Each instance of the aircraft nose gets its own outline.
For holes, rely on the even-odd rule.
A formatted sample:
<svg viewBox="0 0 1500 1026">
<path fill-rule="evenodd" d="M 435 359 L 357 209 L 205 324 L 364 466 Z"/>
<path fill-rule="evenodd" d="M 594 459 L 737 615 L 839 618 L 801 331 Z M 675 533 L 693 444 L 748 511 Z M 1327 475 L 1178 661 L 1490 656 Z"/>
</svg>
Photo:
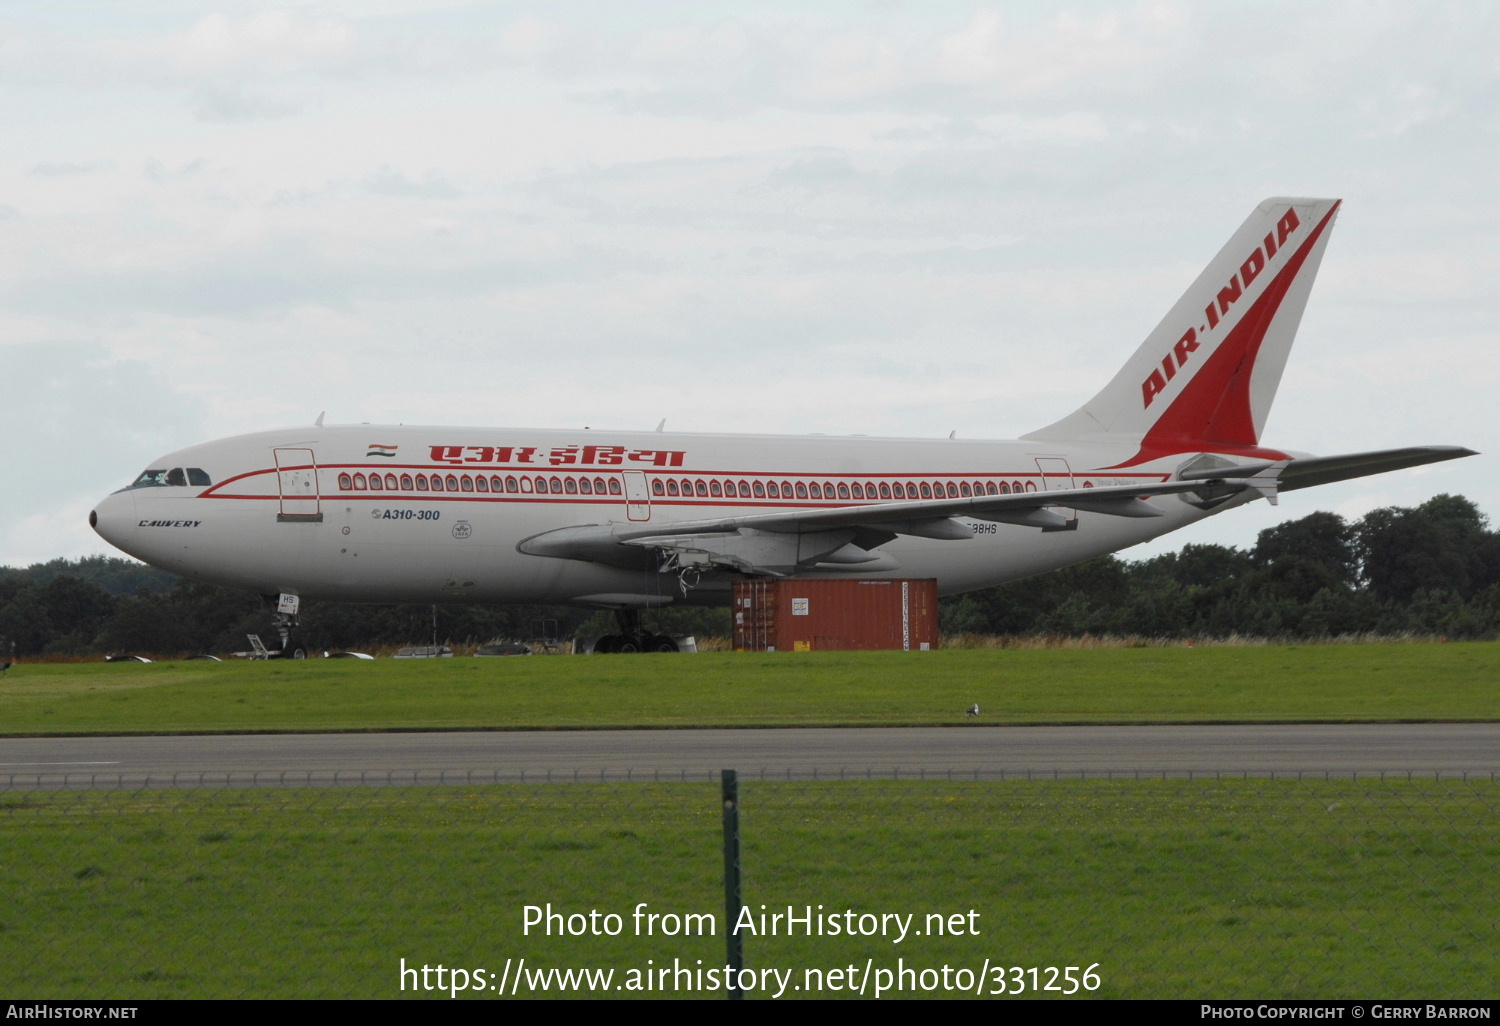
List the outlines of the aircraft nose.
<svg viewBox="0 0 1500 1026">
<path fill-rule="evenodd" d="M 127 552 L 131 551 L 136 528 L 135 496 L 129 492 L 120 492 L 108 496 L 96 505 L 89 515 L 90 526 L 103 538 L 113 546 Z"/>
</svg>

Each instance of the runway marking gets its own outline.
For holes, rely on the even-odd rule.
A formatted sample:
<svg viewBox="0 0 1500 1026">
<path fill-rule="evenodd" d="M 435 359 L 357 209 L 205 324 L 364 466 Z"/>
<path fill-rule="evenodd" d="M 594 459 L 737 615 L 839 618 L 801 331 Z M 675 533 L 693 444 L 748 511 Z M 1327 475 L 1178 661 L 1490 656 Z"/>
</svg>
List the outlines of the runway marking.
<svg viewBox="0 0 1500 1026">
<path fill-rule="evenodd" d="M 121 761 L 83 761 L 61 762 L 30 762 L 0 763 L 0 767 L 41 766 L 77 766 L 100 765 L 118 765 Z"/>
</svg>

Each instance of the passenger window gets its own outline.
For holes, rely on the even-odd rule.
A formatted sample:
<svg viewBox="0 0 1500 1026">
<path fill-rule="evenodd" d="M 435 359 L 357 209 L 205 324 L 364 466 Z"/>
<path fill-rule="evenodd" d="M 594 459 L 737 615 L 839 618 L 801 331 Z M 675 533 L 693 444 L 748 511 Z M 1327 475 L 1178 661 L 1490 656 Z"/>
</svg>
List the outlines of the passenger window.
<svg viewBox="0 0 1500 1026">
<path fill-rule="evenodd" d="M 907 497 L 910 499 L 914 499 L 918 498 L 918 489 L 915 482 L 907 481 Z"/>
<path fill-rule="evenodd" d="M 483 476 L 477 476 L 474 480 L 474 487 L 477 492 L 487 493 L 489 489 L 488 479 Z"/>
<path fill-rule="evenodd" d="M 534 491 L 532 483 L 532 479 L 522 477 L 519 481 L 520 490 L 522 494 L 530 494 Z"/>
<path fill-rule="evenodd" d="M 968 497 L 972 495 L 971 486 L 966 482 L 961 483 L 959 488 L 961 496 Z"/>
<path fill-rule="evenodd" d="M 817 482 L 813 482 L 808 485 L 811 494 L 811 498 L 818 499 L 822 498 L 821 491 L 821 487 Z"/>
<path fill-rule="evenodd" d="M 430 487 L 433 492 L 442 492 L 444 489 L 443 480 L 441 475 L 434 474 L 430 476 Z"/>
<path fill-rule="evenodd" d="M 395 475 L 389 473 L 384 476 L 386 490 L 396 490 L 398 487 L 398 483 Z"/>
<path fill-rule="evenodd" d="M 428 481 L 425 475 L 417 474 L 415 480 L 415 490 L 424 492 L 428 490 Z"/>
<path fill-rule="evenodd" d="M 460 487 L 463 492 L 472 492 L 474 487 L 472 478 L 466 474 L 460 480 Z M 452 478 L 449 479 L 451 482 Z"/>
<path fill-rule="evenodd" d="M 738 491 L 740 496 L 746 498 L 751 497 L 751 488 L 749 483 L 743 480 L 738 482 Z"/>
<path fill-rule="evenodd" d="M 997 488 L 994 482 L 990 481 L 991 482 L 986 482 L 985 489 L 988 495 L 997 495 Z"/>
<path fill-rule="evenodd" d="M 807 485 L 803 482 L 800 481 L 796 483 L 795 492 L 797 498 L 808 498 L 808 490 Z"/>
<path fill-rule="evenodd" d="M 594 479 L 594 485 L 596 494 L 603 495 L 607 493 L 607 488 L 604 480 L 601 476 Z"/>
<path fill-rule="evenodd" d="M 832 482 L 824 482 L 824 495 L 825 499 L 831 499 L 835 497 L 835 488 Z"/>
<path fill-rule="evenodd" d="M 512 494 L 517 493 L 519 489 L 519 480 L 514 476 L 508 476 L 505 480 L 505 492 Z"/>
<path fill-rule="evenodd" d="M 773 481 L 767 483 L 766 489 L 769 497 L 774 498 L 780 498 L 780 489 L 778 483 Z"/>
<path fill-rule="evenodd" d="M 587 477 L 579 478 L 578 487 L 581 494 L 591 495 L 593 493 L 592 482 Z"/>
<path fill-rule="evenodd" d="M 400 478 L 400 486 L 402 490 L 409 491 L 414 490 L 414 483 L 412 477 L 404 473 Z"/>
<path fill-rule="evenodd" d="M 534 479 L 534 489 L 536 494 L 547 494 L 549 490 L 547 482 L 545 478 L 539 476 Z"/>
<path fill-rule="evenodd" d="M 1011 487 L 1009 483 L 1005 482 L 1000 482 L 999 487 L 999 494 L 1011 494 Z"/>
<path fill-rule="evenodd" d="M 851 491 L 854 498 L 864 498 L 862 484 L 856 482 L 851 485 Z"/>
<path fill-rule="evenodd" d="M 711 496 L 718 497 L 722 497 L 722 486 L 717 480 L 709 482 L 709 488 Z"/>
<path fill-rule="evenodd" d="M 890 499 L 892 496 L 892 492 L 889 483 L 882 482 L 879 487 L 879 493 L 881 498 L 886 499 Z"/>
<path fill-rule="evenodd" d="M 674 479 L 668 479 L 666 482 L 666 491 L 669 496 L 679 496 L 679 487 L 677 481 Z"/>
<path fill-rule="evenodd" d="M 355 473 L 353 480 L 353 486 L 355 490 L 366 490 L 367 486 L 367 480 L 364 474 L 360 473 Z"/>
<path fill-rule="evenodd" d="M 369 478 L 369 486 L 371 490 L 383 490 L 383 485 L 381 477 L 379 474 L 371 474 Z"/>
<path fill-rule="evenodd" d="M 200 468 L 187 468 L 188 484 L 195 486 L 207 486 L 212 483 L 208 474 Z"/>
<path fill-rule="evenodd" d="M 350 490 L 352 487 L 352 480 L 349 474 L 345 473 L 340 473 L 338 479 L 340 490 Z"/>
<path fill-rule="evenodd" d="M 932 496 L 931 488 L 927 482 L 923 482 L 920 487 L 920 493 L 922 498 L 931 498 Z"/>
<path fill-rule="evenodd" d="M 782 497 L 789 499 L 793 497 L 793 486 L 791 482 L 787 481 L 783 481 L 781 484 Z"/>
<path fill-rule="evenodd" d="M 895 498 L 905 498 L 905 489 L 902 483 L 896 481 L 892 486 Z"/>
<path fill-rule="evenodd" d="M 165 484 L 169 486 L 185 486 L 187 482 L 184 472 L 182 468 L 174 468 L 166 474 Z"/>
<path fill-rule="evenodd" d="M 610 478 L 608 484 L 609 495 L 621 495 L 621 486 L 619 480 L 616 478 Z"/>
<path fill-rule="evenodd" d="M 1025 491 L 1029 493 L 1037 491 L 1037 485 L 1032 481 L 1027 481 L 1025 484 Z"/>
<path fill-rule="evenodd" d="M 698 496 L 702 497 L 706 497 L 709 495 L 709 491 L 706 482 L 700 479 L 695 482 L 695 491 Z"/>
<path fill-rule="evenodd" d="M 764 498 L 766 494 L 764 483 L 758 480 L 753 483 L 753 493 L 755 498 Z"/>
<path fill-rule="evenodd" d="M 840 482 L 838 486 L 838 494 L 839 498 L 846 499 L 850 497 L 850 491 L 848 486 L 846 483 Z"/>
<path fill-rule="evenodd" d="M 446 484 L 448 492 L 455 492 L 459 490 L 459 483 L 457 478 L 455 475 L 449 474 L 446 478 Z"/>
<path fill-rule="evenodd" d="M 570 476 L 564 480 L 564 489 L 567 494 L 578 494 L 577 481 Z M 555 484 L 556 479 L 553 480 Z"/>
<path fill-rule="evenodd" d="M 558 477 L 554 476 L 550 478 L 551 492 L 554 494 L 561 494 L 563 491 L 562 483 Z"/>
<path fill-rule="evenodd" d="M 652 483 L 652 494 L 658 496 L 665 496 L 665 487 L 663 482 L 659 479 L 654 479 Z"/>
<path fill-rule="evenodd" d="M 872 482 L 866 482 L 865 489 L 867 498 L 874 499 L 876 496 L 876 485 Z"/>
</svg>

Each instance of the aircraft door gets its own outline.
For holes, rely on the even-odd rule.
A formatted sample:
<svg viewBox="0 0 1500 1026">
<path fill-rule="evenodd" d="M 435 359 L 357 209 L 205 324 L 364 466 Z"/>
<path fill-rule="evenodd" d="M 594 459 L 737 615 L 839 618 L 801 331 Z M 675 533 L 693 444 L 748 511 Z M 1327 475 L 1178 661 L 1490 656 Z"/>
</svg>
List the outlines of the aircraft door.
<svg viewBox="0 0 1500 1026">
<path fill-rule="evenodd" d="M 281 522 L 322 521 L 322 516 L 317 467 L 313 451 L 308 448 L 275 448 L 274 453 L 276 461 L 280 504 L 277 520 Z"/>
<path fill-rule="evenodd" d="M 1042 476 L 1041 491 L 1062 491 L 1072 489 L 1076 487 L 1070 467 L 1066 459 L 1058 457 L 1038 457 L 1035 461 Z M 1076 509 L 1059 510 L 1073 523 L 1078 519 Z"/>
<path fill-rule="evenodd" d="M 644 471 L 624 471 L 623 475 L 625 483 L 628 519 L 632 521 L 649 521 L 651 513 L 649 490 Z"/>
</svg>

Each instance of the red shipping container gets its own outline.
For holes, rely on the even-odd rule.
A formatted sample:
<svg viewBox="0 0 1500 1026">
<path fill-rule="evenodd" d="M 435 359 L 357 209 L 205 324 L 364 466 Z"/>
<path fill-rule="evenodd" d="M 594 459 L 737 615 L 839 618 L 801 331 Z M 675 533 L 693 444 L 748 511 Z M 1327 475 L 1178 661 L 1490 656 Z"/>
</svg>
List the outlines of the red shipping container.
<svg viewBox="0 0 1500 1026">
<path fill-rule="evenodd" d="M 733 583 L 734 649 L 740 651 L 924 650 L 938 647 L 938 606 L 935 579 L 745 579 Z"/>
</svg>

